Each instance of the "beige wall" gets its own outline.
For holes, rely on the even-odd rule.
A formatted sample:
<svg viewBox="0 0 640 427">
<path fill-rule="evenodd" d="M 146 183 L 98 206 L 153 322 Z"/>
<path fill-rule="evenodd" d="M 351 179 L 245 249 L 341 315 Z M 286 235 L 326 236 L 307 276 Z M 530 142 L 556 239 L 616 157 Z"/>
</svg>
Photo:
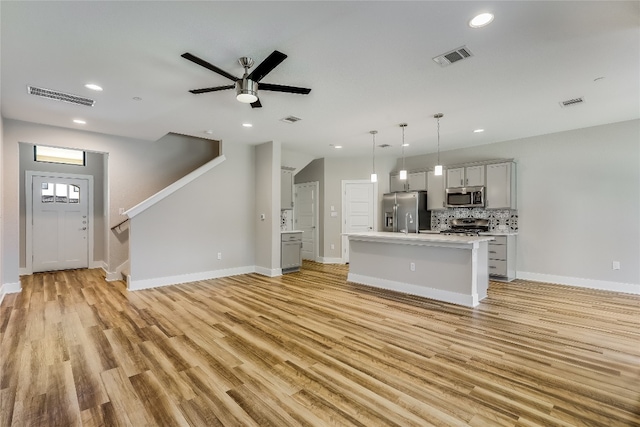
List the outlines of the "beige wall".
<svg viewBox="0 0 640 427">
<path fill-rule="evenodd" d="M 518 253 L 517 269 L 521 276 L 526 273 L 543 281 L 548 274 L 550 280 L 564 277 L 594 281 L 595 287 L 606 286 L 607 282 L 640 284 L 640 150 L 640 120 L 622 122 L 470 148 L 441 152 L 441 161 L 445 166 L 467 162 L 504 158 L 513 158 L 517 164 L 517 189 L 519 220 Z M 435 154 L 406 158 L 407 169 L 424 169 L 435 165 Z M 621 270 L 611 270 L 613 260 L 621 262 Z"/>
<path fill-rule="evenodd" d="M 155 142 L 94 133 L 7 119 L 4 119 L 3 138 L 3 221 L 4 233 L 2 242 L 3 250 L 3 283 L 17 283 L 20 265 L 19 256 L 21 250 L 19 234 L 19 193 L 24 190 L 19 185 L 19 143 L 38 144 L 87 150 L 108 154 L 107 178 L 108 182 L 108 227 L 116 225 L 123 217 L 118 214 L 118 207 L 128 209 L 218 155 L 218 142 L 170 134 Z M 117 267 L 128 259 L 128 239 L 126 233 L 118 235 L 110 230 L 108 234 L 106 259 L 108 271 L 113 272 Z"/>
<path fill-rule="evenodd" d="M 281 154 L 279 142 L 268 142 L 255 147 L 255 198 L 256 202 L 255 209 L 255 248 L 256 270 L 262 274 L 272 276 L 280 273 L 280 205 Z M 265 216 L 264 220 L 260 218 L 261 213 Z"/>
</svg>

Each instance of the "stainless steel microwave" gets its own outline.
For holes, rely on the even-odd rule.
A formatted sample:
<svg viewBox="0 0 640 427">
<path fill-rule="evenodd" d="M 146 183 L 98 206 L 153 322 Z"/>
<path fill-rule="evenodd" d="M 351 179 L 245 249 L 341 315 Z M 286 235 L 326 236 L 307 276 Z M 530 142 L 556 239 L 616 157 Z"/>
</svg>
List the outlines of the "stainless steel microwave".
<svg viewBox="0 0 640 427">
<path fill-rule="evenodd" d="M 475 186 L 473 187 L 468 187 L 446 188 L 446 207 L 485 207 L 485 186 Z"/>
</svg>

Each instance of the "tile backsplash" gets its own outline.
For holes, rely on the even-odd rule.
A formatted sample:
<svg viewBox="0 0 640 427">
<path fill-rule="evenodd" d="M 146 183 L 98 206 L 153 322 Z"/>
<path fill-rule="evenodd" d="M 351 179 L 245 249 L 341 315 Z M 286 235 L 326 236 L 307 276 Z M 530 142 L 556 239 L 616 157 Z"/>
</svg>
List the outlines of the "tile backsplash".
<svg viewBox="0 0 640 427">
<path fill-rule="evenodd" d="M 479 208 L 452 208 L 452 209 L 432 211 L 431 220 L 431 230 L 444 230 L 450 228 L 452 219 L 459 218 L 474 218 L 489 219 L 489 231 L 506 232 L 518 232 L 518 214 L 517 210 L 504 209 L 490 210 Z"/>
<path fill-rule="evenodd" d="M 293 230 L 293 210 L 289 209 L 284 209 L 286 210 L 281 210 L 281 231 L 289 231 Z"/>
</svg>

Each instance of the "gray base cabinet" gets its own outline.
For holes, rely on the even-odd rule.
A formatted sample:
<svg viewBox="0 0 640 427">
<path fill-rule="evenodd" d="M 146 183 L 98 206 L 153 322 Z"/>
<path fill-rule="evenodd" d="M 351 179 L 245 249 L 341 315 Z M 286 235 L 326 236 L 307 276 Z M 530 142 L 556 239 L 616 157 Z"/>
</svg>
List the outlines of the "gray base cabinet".
<svg viewBox="0 0 640 427">
<path fill-rule="evenodd" d="M 302 247 L 302 232 L 295 232 L 291 233 L 281 233 L 281 268 L 283 273 L 288 273 L 300 270 L 302 263 L 301 251 Z"/>
<path fill-rule="evenodd" d="M 489 254 L 489 271 L 490 279 L 501 281 L 513 281 L 516 277 L 516 235 L 494 235 L 495 241 L 490 241 L 488 250 Z"/>
</svg>

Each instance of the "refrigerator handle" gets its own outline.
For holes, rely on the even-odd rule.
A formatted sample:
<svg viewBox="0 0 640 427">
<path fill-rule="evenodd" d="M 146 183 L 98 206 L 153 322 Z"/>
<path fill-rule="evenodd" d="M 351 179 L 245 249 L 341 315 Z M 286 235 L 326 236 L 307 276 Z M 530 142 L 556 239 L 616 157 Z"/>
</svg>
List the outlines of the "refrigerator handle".
<svg viewBox="0 0 640 427">
<path fill-rule="evenodd" d="M 393 213 L 393 232 L 397 232 L 398 230 L 398 203 L 394 204 Z"/>
</svg>

